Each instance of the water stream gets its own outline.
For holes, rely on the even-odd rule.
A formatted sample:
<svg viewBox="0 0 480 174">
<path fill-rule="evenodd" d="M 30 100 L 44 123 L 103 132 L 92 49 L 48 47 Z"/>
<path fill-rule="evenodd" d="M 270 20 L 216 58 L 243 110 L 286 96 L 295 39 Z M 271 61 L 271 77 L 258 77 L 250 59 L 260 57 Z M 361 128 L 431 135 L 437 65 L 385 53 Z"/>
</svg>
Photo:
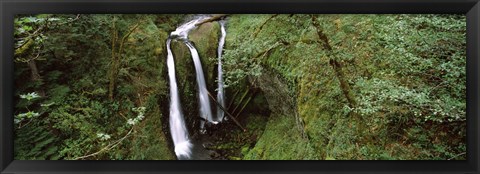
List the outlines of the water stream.
<svg viewBox="0 0 480 174">
<path fill-rule="evenodd" d="M 222 56 L 223 48 L 225 41 L 226 33 L 225 26 L 225 22 L 223 19 L 222 21 L 218 21 L 221 27 L 221 37 L 219 41 L 219 44 L 217 52 L 218 58 L 218 80 L 217 78 L 218 83 L 217 100 L 223 108 L 225 108 L 224 89 L 223 75 L 222 62 Z M 224 119 L 224 111 L 219 107 L 221 106 L 217 106 L 217 121 L 220 122 Z"/>
<path fill-rule="evenodd" d="M 217 124 L 217 122 L 213 120 L 211 109 L 210 102 L 207 89 L 202 66 L 199 55 L 197 51 L 191 42 L 187 41 L 185 43 L 191 52 L 192 58 L 194 62 L 196 73 L 196 78 L 199 92 L 198 94 L 199 98 L 200 110 L 200 116 L 204 119 L 215 124 Z M 200 126 L 201 131 L 205 130 L 204 126 L 205 122 L 206 121 L 202 120 Z"/>
<path fill-rule="evenodd" d="M 170 47 L 171 39 L 168 39 L 166 43 L 167 47 L 167 63 L 169 80 L 170 88 L 170 110 L 169 114 L 170 114 L 169 120 L 170 128 L 171 135 L 175 146 L 175 152 L 176 156 L 180 159 L 188 159 L 191 154 L 191 147 L 192 145 L 189 140 L 188 133 L 181 108 L 176 79 L 175 70 L 174 58 Z"/>
</svg>

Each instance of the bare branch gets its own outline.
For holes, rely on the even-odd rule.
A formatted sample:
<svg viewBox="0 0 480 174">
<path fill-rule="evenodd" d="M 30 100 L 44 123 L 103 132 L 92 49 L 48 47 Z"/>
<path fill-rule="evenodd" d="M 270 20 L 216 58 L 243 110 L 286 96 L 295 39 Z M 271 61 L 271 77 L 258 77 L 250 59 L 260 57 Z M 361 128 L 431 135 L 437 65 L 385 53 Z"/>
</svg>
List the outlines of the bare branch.
<svg viewBox="0 0 480 174">
<path fill-rule="evenodd" d="M 458 157 L 466 154 L 466 152 L 463 152 L 451 158 L 450 158 L 446 160 L 451 160 Z"/>
<path fill-rule="evenodd" d="M 223 110 L 234 122 L 245 132 L 248 130 L 246 129 L 236 120 L 234 116 L 233 116 L 228 112 L 226 110 L 222 105 L 221 107 L 221 104 L 217 101 L 215 99 L 210 93 L 210 92 L 207 91 L 208 94 L 217 105 L 218 107 L 219 105 L 219 108 Z"/>
<path fill-rule="evenodd" d="M 94 153 L 87 155 L 75 158 L 73 159 L 76 160 L 83 159 L 97 155 L 101 153 L 109 150 L 115 147 L 119 144 L 130 135 L 134 128 L 133 126 L 128 133 L 123 137 L 110 144 L 98 151 Z"/>
<path fill-rule="evenodd" d="M 273 15 L 269 18 L 258 28 L 257 29 L 253 34 L 253 38 L 256 38 L 258 34 L 263 28 L 266 23 L 272 19 L 279 15 L 280 14 L 275 14 Z"/>
</svg>

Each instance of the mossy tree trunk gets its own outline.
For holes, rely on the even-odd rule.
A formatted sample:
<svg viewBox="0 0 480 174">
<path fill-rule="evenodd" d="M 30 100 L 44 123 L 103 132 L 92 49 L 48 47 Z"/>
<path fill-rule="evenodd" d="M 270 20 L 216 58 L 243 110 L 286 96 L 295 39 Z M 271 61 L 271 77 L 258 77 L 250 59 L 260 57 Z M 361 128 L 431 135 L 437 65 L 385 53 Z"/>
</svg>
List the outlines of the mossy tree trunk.
<svg viewBox="0 0 480 174">
<path fill-rule="evenodd" d="M 350 108 L 354 108 L 358 104 L 357 103 L 355 99 L 350 86 L 345 77 L 345 75 L 343 71 L 343 66 L 341 62 L 340 62 L 336 59 L 336 55 L 333 53 L 333 49 L 329 42 L 329 41 L 328 37 L 324 34 L 322 29 L 319 24 L 315 15 L 311 15 L 312 23 L 316 29 L 317 34 L 321 42 L 324 49 L 328 51 L 328 53 L 331 57 L 330 58 L 330 64 L 334 70 L 337 77 L 340 83 L 340 87 L 344 95 L 348 102 L 348 104 Z"/>
<path fill-rule="evenodd" d="M 18 61 L 22 62 L 27 63 L 29 68 L 31 72 L 31 81 L 35 83 L 38 83 L 42 81 L 42 77 L 40 76 L 35 59 L 37 59 L 40 55 L 41 54 L 37 54 L 34 58 L 31 54 L 34 48 L 35 43 L 33 39 L 30 38 L 23 45 L 17 48 L 14 52 L 15 60 Z M 46 95 L 43 89 L 37 89 L 38 94 L 43 97 Z M 22 58 L 24 57 L 29 57 L 27 58 Z"/>
<path fill-rule="evenodd" d="M 127 39 L 135 29 L 137 29 L 140 24 L 140 23 L 135 24 L 133 27 L 131 27 L 127 34 L 124 35 L 121 40 L 119 40 L 118 33 L 118 31 L 115 24 L 116 20 L 115 16 L 113 17 L 112 26 L 112 49 L 111 47 L 112 53 L 111 52 L 112 58 L 111 67 L 109 70 L 109 97 L 112 102 L 115 96 L 114 92 L 116 88 L 116 83 L 119 72 L 121 65 L 121 60 L 122 54 L 124 50 L 124 45 Z M 118 49 L 116 48 L 119 47 Z"/>
</svg>

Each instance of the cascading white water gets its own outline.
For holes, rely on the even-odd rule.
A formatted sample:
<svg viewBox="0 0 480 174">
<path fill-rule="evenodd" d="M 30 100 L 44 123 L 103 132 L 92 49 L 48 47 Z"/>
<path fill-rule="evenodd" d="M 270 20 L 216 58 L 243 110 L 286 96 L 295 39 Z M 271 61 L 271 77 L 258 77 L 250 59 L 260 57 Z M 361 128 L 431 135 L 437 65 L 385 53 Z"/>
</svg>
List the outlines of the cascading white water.
<svg viewBox="0 0 480 174">
<path fill-rule="evenodd" d="M 170 114 L 169 119 L 170 129 L 171 135 L 174 143 L 176 156 L 180 159 L 185 159 L 183 158 L 189 159 L 190 157 L 192 144 L 190 143 L 187 130 L 181 109 L 180 101 L 178 91 L 176 80 L 174 58 L 172 52 L 170 48 L 171 39 L 168 39 L 166 43 L 167 47 L 167 63 L 169 80 L 170 88 Z"/>
<path fill-rule="evenodd" d="M 211 111 L 210 102 L 208 96 L 208 92 L 206 86 L 203 70 L 199 55 L 197 51 L 191 42 L 187 41 L 185 41 L 185 43 L 191 52 L 192 58 L 194 62 L 196 73 L 196 78 L 199 92 L 200 116 L 209 122 L 211 122 L 217 125 L 217 121 L 213 121 L 213 119 Z M 204 126 L 203 120 L 200 126 L 201 130 L 203 130 Z"/>
<path fill-rule="evenodd" d="M 191 151 L 192 145 L 189 138 L 181 108 L 175 74 L 175 67 L 173 54 L 170 47 L 171 41 L 173 39 L 183 40 L 189 49 L 190 49 L 195 66 L 197 82 L 199 90 L 200 109 L 201 117 L 210 122 L 215 124 L 218 123 L 212 120 L 212 115 L 205 81 L 203 71 L 198 53 L 193 44 L 188 41 L 188 33 L 195 28 L 197 23 L 207 18 L 207 16 L 201 16 L 178 27 L 175 31 L 171 32 L 169 39 L 167 39 L 167 63 L 170 86 L 170 115 L 169 119 L 171 133 L 175 148 L 175 153 L 178 159 L 191 159 Z M 202 120 L 200 126 L 202 133 L 204 130 L 205 121 Z"/>
<path fill-rule="evenodd" d="M 200 116 L 204 119 L 200 123 L 200 128 L 203 134 L 204 130 L 205 120 L 212 123 L 216 124 L 219 122 L 213 121 L 213 117 L 211 112 L 210 103 L 208 96 L 208 92 L 207 92 L 203 70 L 200 60 L 199 55 L 193 44 L 188 41 L 188 33 L 193 29 L 197 27 L 196 24 L 208 18 L 208 16 L 198 16 L 197 18 L 190 21 L 178 27 L 175 31 L 171 33 L 171 37 L 178 38 L 184 41 L 187 46 L 190 50 L 195 67 L 196 73 L 196 77 L 198 86 L 199 94 Z"/>
<path fill-rule="evenodd" d="M 178 38 L 182 40 L 188 40 L 188 34 L 192 29 L 196 28 L 196 24 L 206 19 L 208 17 L 206 16 L 198 16 L 198 17 L 178 27 L 175 31 L 171 32 L 170 36 L 176 38 Z"/>
<path fill-rule="evenodd" d="M 223 21 L 219 21 L 221 28 L 221 38 L 220 38 L 217 52 L 218 58 L 218 83 L 217 100 L 220 105 L 225 109 L 224 92 L 223 72 L 222 65 L 222 56 L 223 48 L 225 41 L 226 34 L 225 25 L 225 21 L 221 20 Z M 217 121 L 220 122 L 223 120 L 225 112 L 219 107 L 221 106 L 217 106 Z"/>
<path fill-rule="evenodd" d="M 200 16 L 182 25 L 172 32 L 167 40 L 167 60 L 168 74 L 170 82 L 170 132 L 172 135 L 173 142 L 175 146 L 175 153 L 179 159 L 190 159 L 192 145 L 189 139 L 187 130 L 180 105 L 180 101 L 175 73 L 175 65 L 172 51 L 170 46 L 172 39 L 182 40 L 187 46 L 191 53 L 195 67 L 198 90 L 198 95 L 200 107 L 200 115 L 203 119 L 200 123 L 200 130 L 203 134 L 205 131 L 205 121 L 207 121 L 216 124 L 224 118 L 224 112 L 218 106 L 217 111 L 217 117 L 214 121 L 212 114 L 210 103 L 201 61 L 200 62 L 200 57 L 195 47 L 188 39 L 188 33 L 193 29 L 197 27 L 196 24 L 206 19 L 208 16 Z M 219 42 L 218 49 L 218 89 L 217 98 L 222 107 L 225 107 L 223 84 L 223 74 L 221 57 L 226 34 L 224 21 L 220 21 L 222 35 Z"/>
</svg>

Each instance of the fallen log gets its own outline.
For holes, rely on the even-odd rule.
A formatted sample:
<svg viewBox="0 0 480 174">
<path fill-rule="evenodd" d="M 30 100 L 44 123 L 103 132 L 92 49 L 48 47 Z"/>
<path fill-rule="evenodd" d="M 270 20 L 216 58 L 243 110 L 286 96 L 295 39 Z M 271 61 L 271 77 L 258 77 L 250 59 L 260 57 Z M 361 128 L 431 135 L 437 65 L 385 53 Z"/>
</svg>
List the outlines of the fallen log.
<svg viewBox="0 0 480 174">
<path fill-rule="evenodd" d="M 242 96 L 239 102 L 235 107 L 232 112 L 232 113 L 236 113 L 235 112 L 238 108 L 243 102 L 249 91 L 250 91 L 248 87 Z"/>
<path fill-rule="evenodd" d="M 250 97 L 249 97 L 243 105 L 242 107 L 235 116 L 235 118 L 239 118 L 238 117 L 243 111 L 250 102 L 253 97 L 254 99 L 256 92 L 256 90 L 254 90 Z"/>
<path fill-rule="evenodd" d="M 220 20 L 225 17 L 229 15 L 227 14 L 218 14 L 220 15 L 215 15 L 210 18 L 204 20 L 196 24 L 195 25 L 195 26 L 199 26 L 205 23 L 216 21 Z"/>
<path fill-rule="evenodd" d="M 226 109 L 229 110 L 234 102 L 234 100 L 240 91 L 241 90 L 237 90 L 230 101 L 229 104 Z"/>
<path fill-rule="evenodd" d="M 235 116 L 233 116 L 222 107 L 224 106 L 220 106 L 222 105 L 217 101 L 215 99 L 210 93 L 210 92 L 207 91 L 208 94 L 212 99 L 230 118 L 245 132 L 248 131 L 233 117 Z"/>
</svg>

